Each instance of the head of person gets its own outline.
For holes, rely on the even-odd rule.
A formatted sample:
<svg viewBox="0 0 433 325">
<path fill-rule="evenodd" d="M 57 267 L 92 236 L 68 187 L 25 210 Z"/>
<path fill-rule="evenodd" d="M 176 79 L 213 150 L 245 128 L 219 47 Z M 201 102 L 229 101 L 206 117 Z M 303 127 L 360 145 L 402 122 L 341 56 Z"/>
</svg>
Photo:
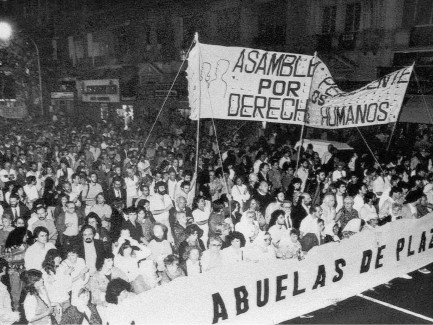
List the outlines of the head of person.
<svg viewBox="0 0 433 325">
<path fill-rule="evenodd" d="M 216 253 L 220 251 L 222 246 L 222 239 L 218 236 L 211 236 L 209 239 L 209 250 L 211 250 L 211 252 Z"/>
<path fill-rule="evenodd" d="M 245 246 L 246 241 L 244 235 L 241 233 L 237 231 L 233 231 L 228 237 L 228 240 L 233 248 L 238 249 Z"/>
<path fill-rule="evenodd" d="M 346 183 L 340 180 L 338 181 L 337 181 L 335 185 L 336 185 L 337 193 L 339 195 L 344 195 L 342 194 L 346 193 L 346 187 L 347 189 Z"/>
<path fill-rule="evenodd" d="M 134 249 L 129 240 L 125 240 L 123 244 L 120 246 L 119 250 L 119 254 L 122 256 L 127 257 L 131 256 L 132 252 Z"/>
<path fill-rule="evenodd" d="M 41 271 L 35 269 L 31 269 L 25 271 L 21 273 L 20 278 L 23 283 L 23 286 L 26 292 L 31 295 L 36 295 L 41 291 L 44 286 L 44 282 Z"/>
<path fill-rule="evenodd" d="M 182 191 L 188 194 L 189 193 L 191 189 L 191 185 L 190 181 L 184 181 L 181 183 L 181 187 Z"/>
<path fill-rule="evenodd" d="M 260 191 L 265 194 L 267 194 L 269 191 L 269 186 L 268 182 L 264 181 L 261 181 L 259 185 L 259 191 Z"/>
<path fill-rule="evenodd" d="M 377 198 L 375 193 L 373 192 L 367 192 L 364 197 L 364 203 L 373 206 L 376 202 Z"/>
<path fill-rule="evenodd" d="M 311 196 L 307 193 L 302 193 L 302 194 L 299 198 L 299 199 L 302 203 L 303 204 L 307 207 L 311 206 L 312 201 Z"/>
<path fill-rule="evenodd" d="M 354 201 L 353 197 L 349 196 L 346 196 L 343 201 L 344 207 L 347 211 L 352 211 L 354 203 Z"/>
<path fill-rule="evenodd" d="M 14 223 L 15 227 L 20 228 L 25 228 L 27 227 L 26 220 L 22 217 L 18 217 L 15 221 Z"/>
<path fill-rule="evenodd" d="M 97 259 L 95 264 L 97 271 L 106 270 L 104 271 L 109 271 L 113 268 L 114 264 L 114 257 L 113 253 L 110 252 L 106 252 L 103 259 Z"/>
<path fill-rule="evenodd" d="M 134 223 L 137 219 L 137 209 L 134 207 L 132 206 L 125 209 L 124 210 L 125 217 L 131 222 Z"/>
<path fill-rule="evenodd" d="M 178 209 L 182 211 L 183 210 L 186 208 L 187 202 L 186 198 L 182 196 L 179 196 L 176 200 L 177 205 Z"/>
<path fill-rule="evenodd" d="M 48 229 L 42 226 L 39 226 L 34 229 L 33 234 L 36 242 L 37 242 L 41 244 L 46 244 L 48 241 L 49 233 Z"/>
<path fill-rule="evenodd" d="M 402 197 L 403 192 L 402 188 L 398 186 L 395 186 L 391 188 L 390 195 L 391 198 L 396 201 L 401 199 Z"/>
<path fill-rule="evenodd" d="M 3 216 L 1 218 L 1 222 L 4 228 L 4 229 L 8 229 L 12 225 L 13 221 L 13 217 L 11 215 L 7 214 L 3 214 Z"/>
<path fill-rule="evenodd" d="M 285 211 L 280 209 L 277 209 L 271 213 L 271 216 L 269 224 L 269 228 L 275 225 L 276 225 L 280 226 L 285 225 Z"/>
<path fill-rule="evenodd" d="M 106 301 L 111 304 L 116 304 L 116 305 L 125 300 L 128 296 L 132 289 L 130 283 L 120 278 L 116 278 L 116 279 L 111 280 L 108 284 L 106 291 Z"/>
<path fill-rule="evenodd" d="M 120 190 L 122 186 L 122 179 L 119 177 L 115 177 L 113 180 L 113 186 L 115 190 Z"/>
<path fill-rule="evenodd" d="M 165 239 L 166 239 L 167 233 L 167 227 L 163 224 L 159 223 L 155 223 L 157 224 L 154 224 L 153 229 L 152 227 L 153 237 L 157 240 L 161 241 Z"/>
<path fill-rule="evenodd" d="M 335 205 L 335 198 L 334 194 L 326 194 L 323 200 L 324 205 L 328 207 L 329 208 L 333 208 Z"/>
<path fill-rule="evenodd" d="M 60 264 L 62 260 L 59 251 L 56 249 L 51 249 L 46 253 L 45 258 L 42 264 L 42 268 L 49 274 L 52 273 L 56 274 L 56 269 Z"/>
<path fill-rule="evenodd" d="M 81 235 L 84 242 L 85 243 L 89 244 L 92 243 L 96 234 L 96 229 L 94 228 L 90 225 L 84 225 L 81 229 Z"/>
<path fill-rule="evenodd" d="M 184 259 L 187 260 L 187 259 L 191 261 L 196 262 L 200 260 L 202 253 L 200 249 L 196 246 L 188 246 L 184 254 Z"/>
<path fill-rule="evenodd" d="M 79 252 L 79 247 L 75 245 L 71 245 L 67 247 L 66 246 L 65 255 L 65 256 L 69 263 L 74 264 L 76 263 L 78 258 Z"/>
<path fill-rule="evenodd" d="M 166 193 L 166 184 L 162 181 L 160 181 L 155 184 L 155 186 L 156 192 L 161 195 L 167 194 Z"/>
<path fill-rule="evenodd" d="M 192 224 L 187 226 L 185 232 L 186 240 L 189 242 L 193 243 L 197 241 L 197 239 L 201 238 L 203 235 L 203 231 L 199 226 L 195 224 Z"/>
<path fill-rule="evenodd" d="M 258 211 L 260 208 L 259 202 L 255 199 L 254 198 L 250 199 L 247 203 L 247 209 L 250 211 Z"/>
<path fill-rule="evenodd" d="M 102 225 L 102 221 L 100 217 L 94 212 L 91 212 L 86 216 L 85 221 L 85 225 L 89 225 L 93 227 L 94 229 L 98 231 L 101 227 Z"/>
<path fill-rule="evenodd" d="M 290 231 L 290 238 L 291 242 L 295 243 L 298 242 L 299 236 L 298 230 L 294 228 L 293 227 Z"/>
<path fill-rule="evenodd" d="M 313 205 L 309 207 L 309 212 L 313 217 L 317 218 L 320 218 L 323 212 L 323 211 L 320 205 Z"/>
<path fill-rule="evenodd" d="M 19 199 L 20 200 L 18 195 L 14 194 L 13 194 L 11 195 L 10 196 L 9 201 L 9 205 L 13 208 L 17 207 L 19 203 Z"/>
<path fill-rule="evenodd" d="M 391 207 L 391 211 L 393 216 L 401 216 L 403 205 L 400 203 L 394 202 Z"/>
</svg>

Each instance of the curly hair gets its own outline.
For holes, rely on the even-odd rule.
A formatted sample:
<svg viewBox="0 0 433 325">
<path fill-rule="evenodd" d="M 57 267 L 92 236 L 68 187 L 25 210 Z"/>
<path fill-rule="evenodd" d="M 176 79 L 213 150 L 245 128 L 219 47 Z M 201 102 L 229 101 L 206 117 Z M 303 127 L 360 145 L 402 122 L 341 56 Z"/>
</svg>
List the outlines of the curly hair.
<svg viewBox="0 0 433 325">
<path fill-rule="evenodd" d="M 29 269 L 31 270 L 24 271 L 20 276 L 21 281 L 23 281 L 24 288 L 27 293 L 31 295 L 35 295 L 37 294 L 37 290 L 35 287 L 35 283 L 41 280 L 42 278 L 42 272 L 38 270 L 34 269 Z"/>
<path fill-rule="evenodd" d="M 106 302 L 113 304 L 118 304 L 118 298 L 121 293 L 126 290 L 126 291 L 130 292 L 131 290 L 131 284 L 126 281 L 120 278 L 116 278 L 116 279 L 111 280 L 108 284 L 106 292 Z"/>
<path fill-rule="evenodd" d="M 241 243 L 240 247 L 244 247 L 246 243 L 246 242 L 245 238 L 243 234 L 237 231 L 234 231 L 228 235 L 228 240 L 230 243 L 234 240 L 236 239 L 240 240 L 240 244 Z"/>
</svg>

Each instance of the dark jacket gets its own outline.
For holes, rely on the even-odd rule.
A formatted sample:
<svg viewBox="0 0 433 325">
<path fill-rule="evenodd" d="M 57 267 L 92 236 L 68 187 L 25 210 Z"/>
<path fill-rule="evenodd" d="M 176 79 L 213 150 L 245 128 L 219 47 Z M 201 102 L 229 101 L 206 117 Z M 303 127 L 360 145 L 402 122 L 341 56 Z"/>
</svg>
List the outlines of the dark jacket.
<svg viewBox="0 0 433 325">
<path fill-rule="evenodd" d="M 101 263 L 102 266 L 105 254 L 105 253 L 103 241 L 94 239 L 93 242 L 95 247 L 97 258 L 96 264 Z M 78 245 L 78 256 L 86 260 L 85 255 L 84 243 L 83 239 L 81 239 Z"/>
<path fill-rule="evenodd" d="M 144 237 L 143 232 L 142 225 L 137 222 L 135 222 L 135 226 L 130 220 L 126 220 L 123 222 L 122 229 L 129 229 L 131 238 L 139 242 L 141 242 L 141 238 Z"/>
<path fill-rule="evenodd" d="M 17 218 L 19 217 L 23 217 L 26 221 L 30 218 L 31 214 L 31 212 L 27 207 L 26 205 L 21 202 L 19 202 L 19 212 Z M 16 219 L 11 207 L 9 205 L 8 207 L 4 209 L 4 214 L 8 214 L 15 218 Z"/>
<path fill-rule="evenodd" d="M 114 201 L 116 198 L 116 196 L 115 191 L 113 187 L 110 187 L 105 193 L 104 198 L 105 196 L 106 203 L 111 205 Z M 125 207 L 126 207 L 126 197 L 127 197 L 125 188 L 124 190 L 123 188 L 120 189 L 121 197 L 121 198 L 123 202 Z"/>
</svg>

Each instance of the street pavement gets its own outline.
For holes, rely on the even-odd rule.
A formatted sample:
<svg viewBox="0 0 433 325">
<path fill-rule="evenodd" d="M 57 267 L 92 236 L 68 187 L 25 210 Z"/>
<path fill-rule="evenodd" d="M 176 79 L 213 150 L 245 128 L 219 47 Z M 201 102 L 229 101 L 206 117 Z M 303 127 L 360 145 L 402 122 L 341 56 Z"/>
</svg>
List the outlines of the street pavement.
<svg viewBox="0 0 433 325">
<path fill-rule="evenodd" d="M 426 266 L 432 273 L 426 275 L 416 271 L 409 273 L 414 278 L 410 280 L 399 278 L 394 279 L 388 283 L 362 293 L 367 298 L 372 298 L 377 301 L 371 301 L 359 296 L 355 296 L 328 307 L 312 312 L 313 318 L 296 318 L 283 322 L 283 324 L 395 324 L 433 324 L 433 264 Z M 378 301 L 385 303 L 385 305 L 380 304 Z"/>
</svg>

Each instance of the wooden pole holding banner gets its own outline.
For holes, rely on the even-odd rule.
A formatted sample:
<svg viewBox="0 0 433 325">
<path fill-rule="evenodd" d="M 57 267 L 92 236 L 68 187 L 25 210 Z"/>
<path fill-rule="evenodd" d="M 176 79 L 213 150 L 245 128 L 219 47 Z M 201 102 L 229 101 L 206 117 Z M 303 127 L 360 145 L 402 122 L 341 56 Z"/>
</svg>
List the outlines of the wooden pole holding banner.
<svg viewBox="0 0 433 325">
<path fill-rule="evenodd" d="M 201 94 L 202 96 L 201 89 L 201 80 L 199 83 L 199 95 L 200 93 L 199 100 L 199 105 L 197 121 L 197 125 L 196 144 L 196 152 L 195 171 L 196 181 L 195 186 L 196 192 L 194 193 L 197 193 L 198 185 L 197 178 L 198 180 L 198 167 L 199 153 L 200 123 L 201 100 Z M 196 47 L 197 45 L 199 53 L 199 58 L 198 63 L 199 61 L 199 67 L 198 71 L 200 71 L 201 67 L 201 59 L 198 34 L 196 31 L 194 38 L 194 42 Z"/>
<path fill-rule="evenodd" d="M 381 166 L 379 162 L 371 149 L 366 140 L 362 134 L 358 127 L 356 127 L 356 128 L 361 136 L 366 145 L 370 152 L 373 157 L 373 158 L 379 166 L 379 167 L 381 170 L 383 174 L 385 174 L 384 171 Z"/>
<path fill-rule="evenodd" d="M 299 163 L 300 157 L 300 153 L 303 146 L 303 141 L 304 141 L 303 137 L 305 125 L 308 114 L 308 106 L 310 99 L 308 97 L 306 111 L 304 116 L 304 120 L 301 129 L 300 140 L 301 142 L 299 148 L 298 146 L 297 159 L 295 171 L 296 176 L 297 174 Z M 311 78 L 311 82 L 309 92 L 309 97 L 311 92 L 314 77 L 315 69 Z M 317 52 L 315 52 L 312 61 L 313 59 L 313 66 L 314 66 L 317 56 Z"/>
<path fill-rule="evenodd" d="M 388 152 L 390 147 L 392 138 L 394 134 L 398 121 L 397 120 L 394 124 L 389 140 L 386 150 L 386 152 Z"/>
</svg>

